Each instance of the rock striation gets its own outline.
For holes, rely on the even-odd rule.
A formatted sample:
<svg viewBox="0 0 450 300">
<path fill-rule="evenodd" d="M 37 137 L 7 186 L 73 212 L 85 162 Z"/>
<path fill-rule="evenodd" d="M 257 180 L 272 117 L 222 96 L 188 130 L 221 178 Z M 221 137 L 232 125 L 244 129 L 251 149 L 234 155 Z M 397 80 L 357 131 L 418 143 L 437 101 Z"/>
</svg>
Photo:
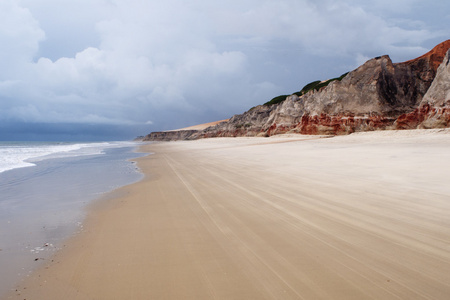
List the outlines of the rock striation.
<svg viewBox="0 0 450 300">
<path fill-rule="evenodd" d="M 182 140 L 186 140 L 188 139 L 199 131 L 200 130 L 177 130 L 173 131 L 167 131 L 153 132 L 149 134 L 142 139 L 144 141 L 169 141 Z"/>
<path fill-rule="evenodd" d="M 424 96 L 418 108 L 415 109 L 411 112 L 401 115 L 395 122 L 395 127 L 398 129 L 407 129 L 422 128 L 426 129 L 433 128 L 441 128 L 450 127 L 450 50 L 448 50 L 444 59 L 438 68 L 437 73 L 430 87 Z"/>
<path fill-rule="evenodd" d="M 168 133 L 165 137 L 160 133 L 151 133 L 144 140 L 159 140 L 192 139 L 215 137 L 266 136 L 286 133 L 317 134 L 327 134 L 336 135 L 362 131 L 395 129 L 450 127 L 450 84 L 449 57 L 450 39 L 434 47 L 430 52 L 412 60 L 400 63 L 393 63 L 387 55 L 374 58 L 349 73 L 341 80 L 334 81 L 317 91 L 311 91 L 302 96 L 292 95 L 282 102 L 274 105 L 259 105 L 242 114 L 234 116 L 227 121 L 205 129 L 191 132 Z"/>
<path fill-rule="evenodd" d="M 188 139 L 195 134 L 204 129 L 215 125 L 229 121 L 229 119 L 225 119 L 227 120 L 222 120 L 208 123 L 200 124 L 180 129 L 167 131 L 153 132 L 148 135 L 144 137 L 138 137 L 137 140 L 144 141 L 152 140 L 153 141 L 165 141 L 184 140 Z"/>
</svg>

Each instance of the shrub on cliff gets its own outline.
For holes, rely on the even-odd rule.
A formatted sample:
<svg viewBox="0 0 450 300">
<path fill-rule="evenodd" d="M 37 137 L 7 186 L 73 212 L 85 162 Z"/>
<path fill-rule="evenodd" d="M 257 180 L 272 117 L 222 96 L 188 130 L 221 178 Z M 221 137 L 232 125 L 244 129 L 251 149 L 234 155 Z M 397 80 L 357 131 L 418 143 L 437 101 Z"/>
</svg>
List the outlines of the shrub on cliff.
<svg viewBox="0 0 450 300">
<path fill-rule="evenodd" d="M 344 74 L 343 74 L 339 77 L 334 78 L 320 83 L 316 85 L 311 89 L 313 89 L 317 91 L 324 87 L 328 86 L 330 83 L 337 80 L 337 81 L 341 81 L 348 73 L 348 72 Z"/>
<path fill-rule="evenodd" d="M 284 101 L 289 95 L 282 95 L 275 97 L 269 101 L 265 103 L 263 104 L 267 106 L 268 106 L 280 103 Z"/>
<path fill-rule="evenodd" d="M 304 86 L 302 90 L 298 92 L 294 93 L 295 94 L 299 96 L 301 96 L 312 90 L 316 90 L 317 91 L 324 87 L 328 86 L 330 83 L 337 80 L 340 81 L 348 74 L 348 72 L 346 73 L 341 75 L 341 76 L 324 81 L 323 82 L 318 80 L 310 83 Z"/>
<path fill-rule="evenodd" d="M 316 81 L 314 81 L 304 86 L 301 91 L 294 93 L 295 94 L 298 96 L 301 96 L 305 94 L 309 91 L 313 89 L 319 84 L 322 82 L 319 80 Z"/>
<path fill-rule="evenodd" d="M 324 81 L 323 82 L 319 80 L 309 83 L 303 87 L 300 91 L 293 93 L 300 97 L 301 96 L 302 96 L 308 92 L 313 90 L 317 91 L 324 87 L 328 86 L 330 83 L 337 80 L 340 81 L 348 74 L 348 72 L 346 73 L 341 75 L 341 76 Z M 269 101 L 265 103 L 263 104 L 267 106 L 268 106 L 280 103 L 284 101 L 290 95 L 282 95 L 275 97 Z"/>
</svg>

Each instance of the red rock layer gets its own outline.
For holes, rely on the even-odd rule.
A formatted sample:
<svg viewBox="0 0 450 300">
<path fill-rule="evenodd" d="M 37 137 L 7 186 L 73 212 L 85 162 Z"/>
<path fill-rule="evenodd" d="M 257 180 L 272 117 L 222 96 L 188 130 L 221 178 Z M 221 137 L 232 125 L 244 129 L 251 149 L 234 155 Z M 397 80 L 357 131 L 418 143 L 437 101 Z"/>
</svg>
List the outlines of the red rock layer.
<svg viewBox="0 0 450 300">
<path fill-rule="evenodd" d="M 421 106 L 410 113 L 401 115 L 395 122 L 395 129 L 411 129 L 422 128 L 426 129 L 431 128 L 444 128 L 450 126 L 450 107 L 449 105 L 442 107 L 434 107 L 427 103 Z"/>
<path fill-rule="evenodd" d="M 429 65 L 434 69 L 435 73 L 443 60 L 446 54 L 446 53 L 450 47 L 450 40 L 447 40 L 443 42 L 436 46 L 431 50 L 425 54 L 417 58 L 401 63 L 402 64 L 412 64 L 424 59 L 429 61 Z"/>
<path fill-rule="evenodd" d="M 372 115 L 360 117 L 337 115 L 332 116 L 323 114 L 319 116 L 303 116 L 300 127 L 300 133 L 305 134 L 328 134 L 339 135 L 352 133 L 356 131 L 367 131 L 385 129 L 393 124 L 394 119 L 378 115 Z"/>
<path fill-rule="evenodd" d="M 320 115 L 304 115 L 299 123 L 291 126 L 274 124 L 266 131 L 268 136 L 290 132 L 312 135 L 324 134 L 327 135 L 341 135 L 348 134 L 359 131 L 364 131 L 383 130 L 392 126 L 395 120 L 394 118 L 390 118 L 377 115 L 362 116 L 356 117 L 357 116 L 335 115 L 322 114 Z"/>
</svg>

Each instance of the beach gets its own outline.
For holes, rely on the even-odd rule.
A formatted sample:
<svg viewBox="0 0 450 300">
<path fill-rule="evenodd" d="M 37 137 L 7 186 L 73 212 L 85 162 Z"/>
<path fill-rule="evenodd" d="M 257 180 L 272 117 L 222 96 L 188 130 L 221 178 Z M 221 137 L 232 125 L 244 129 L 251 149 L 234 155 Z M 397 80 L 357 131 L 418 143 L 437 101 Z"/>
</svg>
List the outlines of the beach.
<svg viewBox="0 0 450 300">
<path fill-rule="evenodd" d="M 219 138 L 191 141 L 159 142 L 141 146 L 140 151 L 153 154 L 135 159 L 145 177 L 140 181 L 120 188 L 91 204 L 82 231 L 65 242 L 63 247 L 42 266 L 17 286 L 5 299 L 448 299 L 450 295 L 450 129 L 405 131 L 379 131 L 332 137 L 328 136 L 283 135 L 266 138 Z"/>
<path fill-rule="evenodd" d="M 143 176 L 134 162 L 127 160 L 145 155 L 134 151 L 139 144 L 131 142 L 103 142 L 99 143 L 55 142 L 0 142 L 0 298 L 6 294 L 17 282 L 48 261 L 52 255 L 60 249 L 68 238 L 82 229 L 87 205 L 101 196 L 118 188 L 140 180 Z"/>
</svg>

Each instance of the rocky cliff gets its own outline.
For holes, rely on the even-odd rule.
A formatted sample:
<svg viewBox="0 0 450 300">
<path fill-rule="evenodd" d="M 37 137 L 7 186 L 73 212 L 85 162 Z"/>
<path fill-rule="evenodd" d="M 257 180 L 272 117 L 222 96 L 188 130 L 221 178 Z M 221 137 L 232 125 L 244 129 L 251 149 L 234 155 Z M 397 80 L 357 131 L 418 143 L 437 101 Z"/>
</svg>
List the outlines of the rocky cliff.
<svg viewBox="0 0 450 300">
<path fill-rule="evenodd" d="M 153 132 L 149 134 L 142 139 L 144 141 L 169 141 L 182 140 L 186 140 L 188 139 L 199 132 L 199 130 L 177 130 L 173 131 L 167 131 Z"/>
<path fill-rule="evenodd" d="M 240 115 L 236 115 L 226 122 L 187 134 L 180 134 L 180 139 L 192 139 L 212 137 L 258 136 L 267 136 L 289 132 L 308 134 L 347 134 L 357 131 L 388 129 L 425 128 L 444 127 L 450 126 L 450 115 L 448 50 L 450 46 L 450 40 L 447 40 L 420 57 L 403 63 L 393 63 L 387 55 L 372 59 L 349 73 L 341 80 L 336 80 L 318 91 L 312 90 L 301 96 L 291 95 L 283 102 L 273 105 L 260 105 Z M 145 138 L 153 141 L 156 136 L 153 132 Z M 166 140 L 176 139 L 176 134 L 171 133 Z M 165 139 L 159 135 L 159 140 Z"/>
<path fill-rule="evenodd" d="M 430 128 L 441 128 L 450 127 L 450 60 L 450 50 L 448 50 L 444 59 L 438 68 L 437 73 L 430 87 L 424 96 L 418 107 L 411 112 L 401 115 L 395 122 L 395 127 L 399 129 Z"/>
</svg>

